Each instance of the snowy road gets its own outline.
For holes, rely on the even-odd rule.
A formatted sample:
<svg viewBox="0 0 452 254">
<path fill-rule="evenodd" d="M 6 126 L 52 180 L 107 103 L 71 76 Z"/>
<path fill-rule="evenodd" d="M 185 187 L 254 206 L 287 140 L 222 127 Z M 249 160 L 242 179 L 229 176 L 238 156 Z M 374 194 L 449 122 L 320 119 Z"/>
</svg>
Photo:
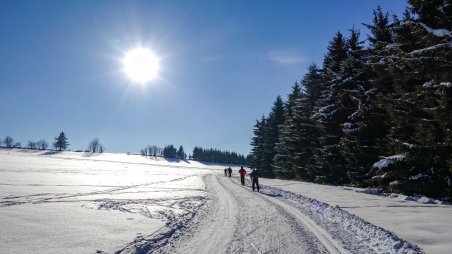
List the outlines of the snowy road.
<svg viewBox="0 0 452 254">
<path fill-rule="evenodd" d="M 209 175 L 205 179 L 210 198 L 207 211 L 204 218 L 199 221 L 198 225 L 194 227 L 188 236 L 175 239 L 171 246 L 169 245 L 162 246 L 161 251 L 169 253 L 346 253 L 339 244 L 334 241 L 330 237 L 296 209 L 268 195 L 250 191 L 249 187 L 240 186 L 236 180 L 217 175 Z"/>
</svg>

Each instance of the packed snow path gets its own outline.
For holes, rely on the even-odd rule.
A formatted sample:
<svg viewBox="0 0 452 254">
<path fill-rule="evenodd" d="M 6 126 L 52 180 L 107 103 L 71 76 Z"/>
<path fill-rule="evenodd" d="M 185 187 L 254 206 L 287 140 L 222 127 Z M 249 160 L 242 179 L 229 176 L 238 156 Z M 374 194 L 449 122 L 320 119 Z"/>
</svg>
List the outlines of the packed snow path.
<svg viewBox="0 0 452 254">
<path fill-rule="evenodd" d="M 188 235 L 174 240 L 171 245 L 162 245 L 160 251 L 167 253 L 347 253 L 321 229 L 313 223 L 296 209 L 267 195 L 251 191 L 249 187 L 240 186 L 235 179 L 228 178 L 216 175 L 208 175 L 206 179 L 206 186 L 209 193 L 210 199 L 205 217 L 201 219 L 195 229 Z"/>
</svg>

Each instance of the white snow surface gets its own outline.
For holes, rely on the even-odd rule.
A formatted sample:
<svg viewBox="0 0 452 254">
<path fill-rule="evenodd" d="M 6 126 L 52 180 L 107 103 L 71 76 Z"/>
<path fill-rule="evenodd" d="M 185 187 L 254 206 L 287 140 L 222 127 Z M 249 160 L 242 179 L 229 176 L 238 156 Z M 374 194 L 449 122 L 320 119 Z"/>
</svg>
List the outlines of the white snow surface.
<svg viewBox="0 0 452 254">
<path fill-rule="evenodd" d="M 174 216 L 184 216 L 206 201 L 202 176 L 224 166 L 208 166 L 195 162 L 173 162 L 162 159 L 151 160 L 138 155 L 114 154 L 91 155 L 82 153 L 8 149 L 0 149 L 0 253 L 90 253 L 101 252 L 112 253 L 138 238 L 151 235 L 173 221 Z"/>
<path fill-rule="evenodd" d="M 261 179 L 261 193 L 251 192 L 249 180 L 245 186 L 240 186 L 238 179 L 225 177 L 223 173 L 224 166 L 188 161 L 169 161 L 162 158 L 146 158 L 138 155 L 112 154 L 89 155 L 84 153 L 23 150 L 15 149 L 0 149 L 0 253 L 422 253 L 446 253 L 451 247 L 452 209 L 447 205 L 426 204 L 399 199 L 358 193 L 355 189 L 342 187 L 326 186 L 302 182 Z M 233 167 L 235 175 L 238 167 Z"/>
</svg>

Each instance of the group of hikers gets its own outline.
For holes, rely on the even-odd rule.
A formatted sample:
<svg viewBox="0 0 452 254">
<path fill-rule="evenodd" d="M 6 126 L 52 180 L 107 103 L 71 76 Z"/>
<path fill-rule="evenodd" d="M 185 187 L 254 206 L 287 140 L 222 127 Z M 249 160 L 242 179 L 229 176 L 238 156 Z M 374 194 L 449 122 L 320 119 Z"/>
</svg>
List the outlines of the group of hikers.
<svg viewBox="0 0 452 254">
<path fill-rule="evenodd" d="M 249 175 L 252 182 L 252 189 L 254 192 L 256 188 L 259 193 L 260 190 L 258 173 L 254 168 L 251 173 Z M 244 169 L 242 165 L 239 171 L 241 181 L 241 185 L 245 185 L 245 176 L 247 173 L 245 169 Z M 227 167 L 229 168 L 225 168 L 224 171 L 225 176 L 232 177 L 232 171 L 231 167 Z"/>
</svg>

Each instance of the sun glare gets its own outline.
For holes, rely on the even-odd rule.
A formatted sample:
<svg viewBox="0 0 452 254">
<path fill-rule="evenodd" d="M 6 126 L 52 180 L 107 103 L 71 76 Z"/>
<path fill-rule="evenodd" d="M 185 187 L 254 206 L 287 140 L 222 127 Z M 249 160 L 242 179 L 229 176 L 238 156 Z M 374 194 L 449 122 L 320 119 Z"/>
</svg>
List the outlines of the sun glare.
<svg viewBox="0 0 452 254">
<path fill-rule="evenodd" d="M 143 84 L 148 82 L 152 80 L 157 77 L 159 68 L 159 60 L 154 53 L 147 49 L 143 48 L 136 48 L 126 53 L 126 54 L 123 60 L 124 70 L 125 72 L 133 82 L 141 83 Z"/>
</svg>

